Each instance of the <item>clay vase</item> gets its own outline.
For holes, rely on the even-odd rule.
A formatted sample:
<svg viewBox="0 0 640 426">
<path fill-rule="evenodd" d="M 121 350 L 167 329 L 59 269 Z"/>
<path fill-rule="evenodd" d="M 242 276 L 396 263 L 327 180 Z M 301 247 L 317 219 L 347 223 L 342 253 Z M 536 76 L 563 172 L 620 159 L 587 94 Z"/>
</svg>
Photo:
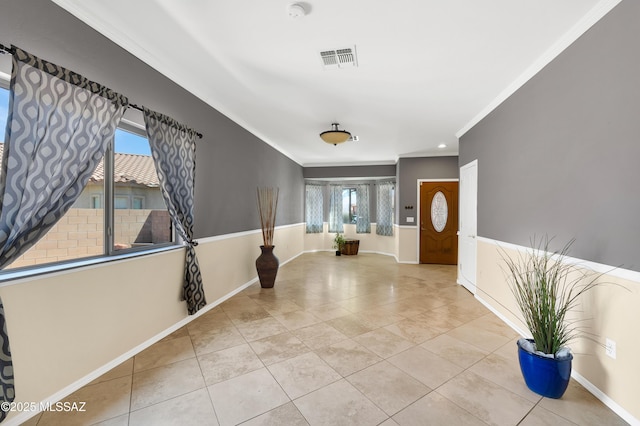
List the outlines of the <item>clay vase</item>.
<svg viewBox="0 0 640 426">
<path fill-rule="evenodd" d="M 262 252 L 260 256 L 256 260 L 256 268 L 260 282 L 262 288 L 271 288 L 274 286 L 279 264 L 279 260 L 273 253 L 275 246 L 267 247 L 261 245 L 260 247 Z"/>
</svg>

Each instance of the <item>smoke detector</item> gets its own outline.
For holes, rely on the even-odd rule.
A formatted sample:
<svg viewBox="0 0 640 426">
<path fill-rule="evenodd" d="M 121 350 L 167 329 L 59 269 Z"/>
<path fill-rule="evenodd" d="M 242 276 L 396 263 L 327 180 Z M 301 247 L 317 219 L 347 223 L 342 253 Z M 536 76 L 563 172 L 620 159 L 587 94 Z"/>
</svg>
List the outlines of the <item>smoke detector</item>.
<svg viewBox="0 0 640 426">
<path fill-rule="evenodd" d="M 303 5 L 302 5 L 298 3 L 294 3 L 290 5 L 289 4 L 287 11 L 290 18 L 294 19 L 298 19 L 305 16 L 307 12 L 306 11 Z"/>
</svg>

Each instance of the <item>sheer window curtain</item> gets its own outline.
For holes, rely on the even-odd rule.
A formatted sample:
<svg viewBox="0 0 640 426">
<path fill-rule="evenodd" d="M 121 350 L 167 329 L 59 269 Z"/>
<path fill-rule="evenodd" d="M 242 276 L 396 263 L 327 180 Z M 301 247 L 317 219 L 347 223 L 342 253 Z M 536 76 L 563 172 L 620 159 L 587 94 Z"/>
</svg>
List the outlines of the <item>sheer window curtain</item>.
<svg viewBox="0 0 640 426">
<path fill-rule="evenodd" d="M 383 236 L 393 236 L 393 209 L 394 183 L 390 182 L 383 182 L 377 184 L 377 219 L 376 234 Z"/>
<path fill-rule="evenodd" d="M 206 305 L 206 301 L 200 269 L 195 249 L 197 243 L 193 238 L 194 215 L 195 149 L 196 132 L 178 123 L 171 118 L 148 109 L 144 107 L 144 116 L 147 133 L 163 196 L 173 223 L 178 234 L 186 244 L 185 272 L 182 295 L 187 304 L 188 313 L 192 315 Z"/>
<path fill-rule="evenodd" d="M 4 268 L 35 244 L 69 209 L 79 196 L 102 157 L 128 104 L 127 98 L 64 68 L 40 59 L 14 46 L 8 118 L 0 179 L 0 269 Z M 0 300 L 0 372 L 1 400 L 7 402 L 13 401 L 15 395 L 13 370 L 3 306 Z M 0 421 L 5 418 L 6 413 L 3 409 L 0 413 Z"/>
<path fill-rule="evenodd" d="M 307 184 L 305 187 L 305 211 L 306 233 L 323 233 L 323 185 Z"/>
<path fill-rule="evenodd" d="M 370 207 L 369 184 L 360 184 L 356 186 L 357 199 L 356 200 L 357 210 L 356 233 L 371 233 L 370 218 Z"/>
<path fill-rule="evenodd" d="M 329 225 L 328 232 L 333 233 L 343 233 L 344 231 L 342 211 L 343 207 L 343 189 L 341 185 L 330 185 L 330 198 Z"/>
</svg>

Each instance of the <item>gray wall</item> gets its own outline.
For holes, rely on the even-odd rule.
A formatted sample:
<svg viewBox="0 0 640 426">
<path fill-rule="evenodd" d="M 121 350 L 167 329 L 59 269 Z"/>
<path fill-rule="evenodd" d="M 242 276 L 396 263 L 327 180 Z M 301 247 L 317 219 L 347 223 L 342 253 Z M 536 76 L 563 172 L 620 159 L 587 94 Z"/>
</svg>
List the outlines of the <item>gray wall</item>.
<svg viewBox="0 0 640 426">
<path fill-rule="evenodd" d="M 640 1 L 625 0 L 519 90 L 460 139 L 460 166 L 478 158 L 478 235 L 525 246 L 533 234 L 555 236 L 559 244 L 575 237 L 576 242 L 571 253 L 575 257 L 640 271 L 640 240 L 638 184 L 640 180 L 640 60 Z"/>
<path fill-rule="evenodd" d="M 40 57 L 70 69 L 127 96 L 133 104 L 143 105 L 170 116 L 202 133 L 204 137 L 197 144 L 196 198 L 195 203 L 196 226 L 195 232 L 197 238 L 260 228 L 256 205 L 256 186 L 278 186 L 280 190 L 280 202 L 277 217 L 277 225 L 303 222 L 303 183 L 302 167 L 287 158 L 206 104 L 49 1 L 43 0 L 7 0 L 2 2 L 0 17 L 0 43 L 14 44 Z M 184 66 L 197 66 L 189 58 Z"/>
<path fill-rule="evenodd" d="M 396 222 L 400 225 L 414 225 L 418 222 L 408 223 L 405 218 L 408 216 L 416 218 L 417 210 L 417 181 L 420 179 L 459 179 L 458 157 L 452 156 L 445 157 L 430 157 L 408 158 L 400 158 L 397 167 L 396 202 Z M 413 206 L 413 209 L 406 209 L 407 206 Z"/>
</svg>

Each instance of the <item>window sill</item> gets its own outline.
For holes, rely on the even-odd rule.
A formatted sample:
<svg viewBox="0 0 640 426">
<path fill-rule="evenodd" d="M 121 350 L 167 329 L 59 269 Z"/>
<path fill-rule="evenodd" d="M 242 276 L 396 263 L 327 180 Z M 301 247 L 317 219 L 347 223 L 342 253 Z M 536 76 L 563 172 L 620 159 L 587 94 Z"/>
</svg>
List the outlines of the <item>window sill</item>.
<svg viewBox="0 0 640 426">
<path fill-rule="evenodd" d="M 145 250 L 139 250 L 107 256 L 100 256 L 80 259 L 64 262 L 47 265 L 27 267 L 13 270 L 0 271 L 0 287 L 17 284 L 15 281 L 42 275 L 66 271 L 96 265 L 161 253 L 184 248 L 187 246 L 180 244 L 172 244 Z"/>
</svg>

